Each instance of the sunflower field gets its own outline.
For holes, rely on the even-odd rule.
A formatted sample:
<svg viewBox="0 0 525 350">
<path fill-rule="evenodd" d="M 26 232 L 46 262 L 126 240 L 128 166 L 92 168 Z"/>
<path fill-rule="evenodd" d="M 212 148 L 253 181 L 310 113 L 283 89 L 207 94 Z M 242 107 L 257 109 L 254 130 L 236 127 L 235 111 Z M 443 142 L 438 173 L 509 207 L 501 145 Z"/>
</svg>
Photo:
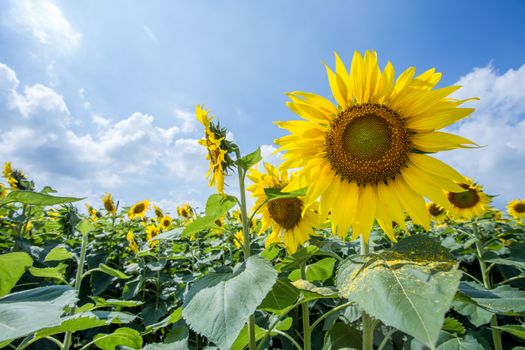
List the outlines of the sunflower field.
<svg viewBox="0 0 525 350">
<path fill-rule="evenodd" d="M 204 106 L 196 106 L 196 117 L 203 127 L 202 145 L 208 151 L 209 171 L 206 175 L 215 191 L 201 209 L 185 204 L 175 208 L 160 208 L 145 198 L 125 207 L 109 193 L 101 194 L 99 203 L 88 203 L 32 181 L 30 176 L 10 162 L 4 163 L 0 193 L 0 349 L 104 349 L 221 349 L 252 350 L 275 349 L 319 350 L 340 349 L 388 350 L 395 349 L 525 349 L 525 199 L 508 202 L 507 214 L 491 206 L 492 196 L 484 192 L 482 185 L 433 156 L 454 149 L 479 147 L 474 141 L 441 130 L 470 115 L 474 109 L 461 106 L 468 101 L 451 98 L 458 86 L 436 88 L 442 74 L 431 69 L 417 75 L 413 66 L 397 76 L 391 63 L 380 69 L 375 51 L 362 55 L 357 51 L 348 67 L 335 55 L 335 69 L 326 67 L 332 98 L 299 91 L 288 93 L 288 107 L 301 119 L 275 123 L 288 133 L 275 141 L 283 158 L 279 167 L 262 161 L 260 149 L 244 154 Z M 225 193 L 225 183 L 240 189 L 239 193 Z"/>
</svg>

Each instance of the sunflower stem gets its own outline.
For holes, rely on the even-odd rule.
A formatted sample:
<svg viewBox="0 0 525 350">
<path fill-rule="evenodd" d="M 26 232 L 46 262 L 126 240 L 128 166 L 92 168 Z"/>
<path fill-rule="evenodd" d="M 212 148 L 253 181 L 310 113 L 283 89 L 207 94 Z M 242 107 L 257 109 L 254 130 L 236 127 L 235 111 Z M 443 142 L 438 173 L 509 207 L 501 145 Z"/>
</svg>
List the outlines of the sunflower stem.
<svg viewBox="0 0 525 350">
<path fill-rule="evenodd" d="M 308 302 L 307 301 L 301 304 L 302 311 L 302 315 L 303 335 L 304 343 L 303 350 L 311 350 L 311 333 L 312 329 L 310 327 L 310 318 L 308 306 Z M 306 263 L 302 263 L 300 271 L 302 281 L 307 279 L 306 272 Z"/>
<path fill-rule="evenodd" d="M 363 311 L 362 318 L 363 335 L 362 342 L 362 350 L 373 350 L 374 321 L 373 321 L 372 317 L 367 314 Z M 361 255 L 368 255 L 370 252 L 370 248 L 368 243 L 363 236 L 361 236 L 360 245 L 360 251 Z"/>
<path fill-rule="evenodd" d="M 247 213 L 246 195 L 245 184 L 245 172 L 242 166 L 237 165 L 237 169 L 240 191 L 240 205 L 241 215 L 243 230 L 243 238 L 244 242 L 243 247 L 245 261 L 249 258 L 251 254 L 250 247 L 250 230 Z M 255 317 L 253 313 L 249 318 L 248 323 L 249 345 L 249 350 L 256 350 L 255 323 Z M 235 148 L 236 158 L 237 160 L 241 159 L 241 156 L 239 148 Z"/>
<path fill-rule="evenodd" d="M 474 232 L 476 239 L 475 243 L 476 247 L 476 253 L 480 268 L 484 287 L 487 289 L 492 289 L 490 278 L 490 271 L 487 266 L 483 258 L 485 252 L 480 240 L 482 239 L 479 233 L 478 227 L 476 222 L 473 222 L 472 224 Z M 493 327 L 498 327 L 497 317 L 494 313 L 491 318 L 490 323 L 493 342 L 495 350 L 501 350 L 503 349 L 502 345 L 501 332 Z"/>
</svg>

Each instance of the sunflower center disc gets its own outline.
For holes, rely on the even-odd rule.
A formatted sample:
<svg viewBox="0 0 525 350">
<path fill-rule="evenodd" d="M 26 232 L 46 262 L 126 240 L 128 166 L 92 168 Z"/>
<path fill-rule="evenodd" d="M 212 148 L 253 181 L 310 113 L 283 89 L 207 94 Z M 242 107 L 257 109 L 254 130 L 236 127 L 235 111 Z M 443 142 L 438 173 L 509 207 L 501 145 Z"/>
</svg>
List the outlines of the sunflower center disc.
<svg viewBox="0 0 525 350">
<path fill-rule="evenodd" d="M 440 214 L 444 213 L 444 209 L 440 207 L 434 203 L 432 203 L 429 207 L 429 209 L 428 209 L 431 215 L 435 217 L 440 215 Z"/>
<path fill-rule="evenodd" d="M 144 204 L 141 203 L 139 204 L 135 207 L 133 211 L 135 214 L 139 214 L 143 212 L 145 207 L 144 208 Z"/>
<path fill-rule="evenodd" d="M 332 123 L 325 139 L 325 154 L 335 172 L 348 181 L 355 181 L 361 185 L 373 184 L 393 178 L 400 173 L 401 168 L 406 165 L 410 151 L 410 145 L 409 132 L 403 120 L 398 113 L 383 105 L 372 103 L 355 105 L 339 113 Z"/>
<path fill-rule="evenodd" d="M 463 184 L 459 185 L 467 190 L 463 192 L 458 192 L 456 193 L 452 192 L 448 193 L 448 198 L 450 202 L 454 205 L 459 208 L 466 209 L 474 207 L 480 200 L 480 198 L 476 190 L 468 187 L 470 186 Z"/>
<path fill-rule="evenodd" d="M 302 207 L 302 201 L 297 198 L 281 198 L 270 201 L 268 204 L 268 208 L 270 215 L 274 221 L 278 223 L 282 227 L 287 230 L 292 228 L 298 224 L 301 219 Z"/>
<path fill-rule="evenodd" d="M 524 213 L 525 211 L 525 204 L 521 203 L 519 203 L 514 206 L 514 210 L 519 213 Z"/>
</svg>

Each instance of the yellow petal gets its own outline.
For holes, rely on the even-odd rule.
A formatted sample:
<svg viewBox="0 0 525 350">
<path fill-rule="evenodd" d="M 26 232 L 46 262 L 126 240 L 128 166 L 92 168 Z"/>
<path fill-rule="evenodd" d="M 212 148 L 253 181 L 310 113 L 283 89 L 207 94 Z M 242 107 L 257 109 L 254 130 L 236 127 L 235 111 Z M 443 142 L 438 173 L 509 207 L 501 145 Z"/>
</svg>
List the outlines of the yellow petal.
<svg viewBox="0 0 525 350">
<path fill-rule="evenodd" d="M 450 150 L 458 148 L 466 148 L 477 147 L 478 145 L 472 141 L 457 135 L 441 132 L 433 131 L 435 132 L 417 133 L 411 136 L 411 140 L 414 145 L 416 149 L 426 152 L 437 152 L 446 150 Z M 472 144 L 473 146 L 467 146 Z"/>
<path fill-rule="evenodd" d="M 367 243 L 371 231 L 376 214 L 376 204 L 377 200 L 375 191 L 373 186 L 369 185 L 363 187 L 359 187 L 359 194 L 357 210 L 356 215 L 356 219 L 353 226 L 353 233 L 352 238 L 355 239 L 359 236 L 363 236 L 363 238 Z"/>
<path fill-rule="evenodd" d="M 409 215 L 416 223 L 422 225 L 428 231 L 430 227 L 430 219 L 423 197 L 415 192 L 405 181 L 402 177 L 398 176 L 395 180 L 391 182 L 397 194 L 397 197 L 405 210 Z"/>
<path fill-rule="evenodd" d="M 421 169 L 432 174 L 443 177 L 451 179 L 458 182 L 463 182 L 465 177 L 448 165 L 441 161 L 437 159 L 427 155 L 412 153 L 409 158 L 411 162 Z"/>
<path fill-rule="evenodd" d="M 335 73 L 325 64 L 325 66 L 327 73 L 330 87 L 334 98 L 337 102 L 341 108 L 345 109 L 348 107 L 347 98 L 346 98 L 348 94 L 346 86 L 344 82 L 340 76 Z"/>
</svg>

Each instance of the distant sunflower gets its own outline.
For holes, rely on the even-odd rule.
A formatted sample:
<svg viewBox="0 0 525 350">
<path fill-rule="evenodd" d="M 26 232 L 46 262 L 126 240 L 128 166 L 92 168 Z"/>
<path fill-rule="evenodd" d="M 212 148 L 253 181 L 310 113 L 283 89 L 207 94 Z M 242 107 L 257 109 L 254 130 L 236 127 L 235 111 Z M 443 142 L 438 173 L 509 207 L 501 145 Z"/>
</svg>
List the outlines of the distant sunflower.
<svg viewBox="0 0 525 350">
<path fill-rule="evenodd" d="M 510 201 L 507 205 L 507 210 L 510 216 L 517 220 L 524 220 L 525 218 L 525 198 L 521 200 L 517 199 Z"/>
<path fill-rule="evenodd" d="M 159 224 L 162 230 L 166 230 L 170 228 L 172 224 L 172 219 L 170 216 L 166 215 L 165 214 L 160 220 Z"/>
<path fill-rule="evenodd" d="M 235 234 L 234 244 L 237 249 L 243 248 L 242 247 L 244 243 L 244 237 L 242 229 Z"/>
<path fill-rule="evenodd" d="M 283 242 L 289 253 L 294 253 L 300 245 L 303 245 L 314 233 L 314 227 L 319 223 L 318 216 L 313 204 L 306 209 L 303 197 L 292 197 L 288 198 L 280 198 L 271 200 L 261 207 L 260 212 L 262 216 L 260 234 L 271 227 L 271 232 L 264 244 L 268 246 L 274 243 Z M 264 203 L 268 199 L 264 189 L 273 189 L 280 190 L 287 186 L 293 178 L 288 176 L 288 171 L 283 168 L 277 169 L 269 163 L 263 163 L 266 173 L 262 173 L 252 167 L 248 173 L 248 178 L 255 183 L 247 188 L 256 199 L 255 203 L 252 210 L 254 210 Z"/>
<path fill-rule="evenodd" d="M 7 190 L 5 186 L 1 183 L 0 184 L 0 198 L 2 198 L 6 196 L 7 196 L 8 191 Z"/>
<path fill-rule="evenodd" d="M 424 196 L 444 207 L 450 206 L 442 190 L 455 191 L 461 190 L 453 180 L 460 181 L 464 178 L 453 169 L 439 160 L 426 154 L 474 145 L 470 140 L 438 130 L 448 126 L 472 113 L 473 108 L 458 108 L 465 100 L 456 100 L 449 96 L 460 87 L 456 86 L 433 89 L 442 77 L 433 68 L 416 77 L 414 67 L 410 67 L 396 79 L 393 66 L 389 61 L 381 72 L 375 52 L 367 51 L 363 57 L 359 52 L 355 52 L 349 72 L 336 53 L 335 72 L 327 67 L 328 79 L 336 104 L 325 98 L 312 93 L 296 92 L 288 94 L 291 100 L 286 105 L 303 119 L 276 123 L 291 133 L 275 141 L 284 153 L 284 167 L 302 169 L 294 182 L 284 189 L 288 192 L 308 187 L 305 199 L 306 206 L 320 198 L 320 213 L 324 218 L 331 210 L 333 226 L 341 236 L 345 236 L 351 226 L 353 239 L 362 236 L 367 241 L 375 219 L 390 237 L 394 237 L 392 221 L 404 226 L 404 210 L 417 223 L 428 229 L 431 221 L 425 205 Z"/>
<path fill-rule="evenodd" d="M 226 140 L 226 130 L 212 123 L 213 117 L 208 115 L 209 112 L 205 110 L 200 106 L 196 106 L 196 118 L 201 122 L 205 129 L 205 138 L 200 140 L 198 143 L 206 147 L 208 153 L 206 159 L 210 161 L 210 166 L 207 175 L 209 179 L 209 186 L 211 187 L 215 186 L 219 193 L 223 193 L 224 189 L 224 180 L 226 172 L 233 162 L 229 156 L 229 152 L 231 152 L 234 146 L 231 142 Z"/>
<path fill-rule="evenodd" d="M 427 209 L 431 217 L 431 219 L 437 223 L 443 223 L 447 218 L 447 213 L 446 209 L 437 204 L 433 202 L 429 202 L 428 204 L 427 202 Z"/>
<path fill-rule="evenodd" d="M 5 162 L 4 164 L 2 173 L 4 178 L 9 178 L 13 172 L 12 166 L 11 162 Z"/>
<path fill-rule="evenodd" d="M 144 200 L 134 204 L 129 210 L 128 215 L 129 219 L 133 220 L 134 219 L 138 217 L 144 218 L 147 211 L 150 203 L 149 200 Z"/>
<path fill-rule="evenodd" d="M 471 178 L 466 178 L 461 182 L 457 182 L 462 189 L 462 191 L 450 192 L 445 193 L 448 200 L 451 206 L 450 213 L 456 219 L 466 219 L 468 220 L 481 215 L 488 210 L 491 199 L 488 195 L 483 192 L 482 186 L 476 184 Z"/>
<path fill-rule="evenodd" d="M 177 207 L 177 212 L 180 217 L 188 219 L 189 218 L 193 217 L 194 213 L 193 209 L 192 208 L 189 204 L 186 203 L 181 206 Z"/>
<path fill-rule="evenodd" d="M 116 215 L 116 206 L 112 197 L 110 193 L 106 193 L 102 198 L 103 203 L 104 207 L 108 213 L 114 216 Z"/>
<path fill-rule="evenodd" d="M 126 238 L 127 240 L 129 245 L 129 249 L 133 251 L 136 255 L 137 254 L 139 250 L 138 245 L 135 240 L 133 232 L 131 230 L 127 232 Z"/>
<path fill-rule="evenodd" d="M 98 220 L 100 216 L 100 213 L 99 213 L 90 205 L 86 203 L 85 205 L 89 216 L 91 220 L 92 221 L 94 222 Z M 58 214 L 53 214 L 54 216 L 58 216 Z"/>
<path fill-rule="evenodd" d="M 157 246 L 158 244 L 158 240 L 150 241 L 159 234 L 162 228 L 156 225 L 148 225 L 146 228 L 146 233 L 147 237 L 146 238 L 150 247 L 153 248 Z"/>
<path fill-rule="evenodd" d="M 158 219 L 161 219 L 164 215 L 164 214 L 161 208 L 156 205 L 153 205 L 154 211 L 155 214 Z"/>
</svg>

